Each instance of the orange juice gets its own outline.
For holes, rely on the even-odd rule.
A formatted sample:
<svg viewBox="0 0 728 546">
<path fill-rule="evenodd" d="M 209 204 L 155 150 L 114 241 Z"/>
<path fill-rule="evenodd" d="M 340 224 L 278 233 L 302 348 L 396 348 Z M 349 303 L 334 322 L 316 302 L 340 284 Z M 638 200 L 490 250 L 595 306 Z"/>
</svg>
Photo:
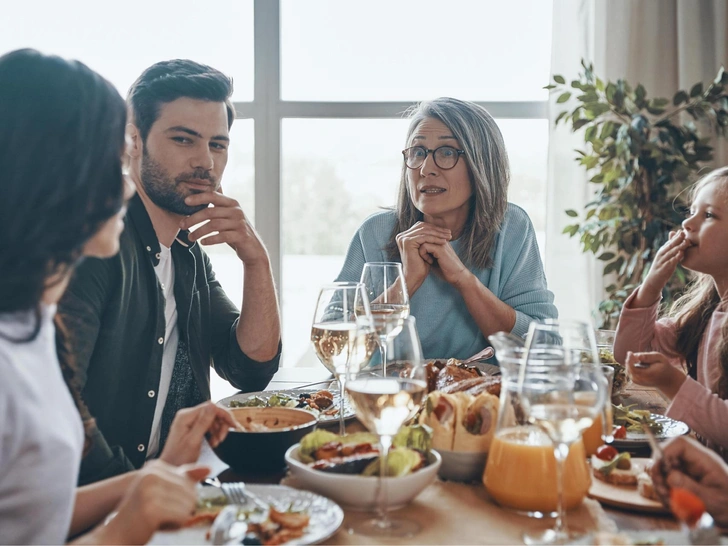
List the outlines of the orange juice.
<svg viewBox="0 0 728 546">
<path fill-rule="evenodd" d="M 588 457 L 596 453 L 597 448 L 604 444 L 602 437 L 602 414 L 600 413 L 589 428 L 583 432 L 583 442 L 585 447 L 586 453 Z M 608 426 L 611 430 L 612 422 L 612 410 L 611 403 L 608 403 L 606 409 Z"/>
<path fill-rule="evenodd" d="M 500 505 L 521 511 L 549 513 L 557 510 L 557 495 L 556 462 L 553 452 L 553 444 L 543 432 L 532 427 L 519 427 L 505 429 L 497 433 L 491 445 L 483 478 L 483 482 L 490 496 Z M 567 509 L 573 508 L 581 503 L 591 485 L 591 478 L 586 459 L 583 442 L 580 441 L 572 445 L 568 456 L 564 464 L 564 502 Z"/>
</svg>

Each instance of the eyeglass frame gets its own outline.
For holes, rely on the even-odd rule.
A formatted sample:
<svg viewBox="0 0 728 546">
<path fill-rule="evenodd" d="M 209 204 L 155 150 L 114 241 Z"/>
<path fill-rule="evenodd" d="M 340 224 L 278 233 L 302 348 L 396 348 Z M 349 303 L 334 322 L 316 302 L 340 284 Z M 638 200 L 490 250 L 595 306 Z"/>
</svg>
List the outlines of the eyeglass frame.
<svg viewBox="0 0 728 546">
<path fill-rule="evenodd" d="M 428 155 L 432 154 L 435 165 L 442 170 L 449 170 L 455 167 L 459 160 L 460 156 L 466 153 L 464 150 L 455 148 L 455 147 L 448 145 L 444 145 L 434 149 L 429 149 L 421 145 L 411 146 L 401 151 L 406 168 L 413 170 L 421 168 L 426 160 Z M 455 163 L 450 167 L 443 167 L 438 164 L 436 158 L 435 153 L 442 148 L 451 148 L 457 153 Z M 414 148 L 418 148 L 425 151 L 426 156 L 422 159 L 422 163 L 416 167 L 410 167 L 407 162 L 407 152 Z"/>
</svg>

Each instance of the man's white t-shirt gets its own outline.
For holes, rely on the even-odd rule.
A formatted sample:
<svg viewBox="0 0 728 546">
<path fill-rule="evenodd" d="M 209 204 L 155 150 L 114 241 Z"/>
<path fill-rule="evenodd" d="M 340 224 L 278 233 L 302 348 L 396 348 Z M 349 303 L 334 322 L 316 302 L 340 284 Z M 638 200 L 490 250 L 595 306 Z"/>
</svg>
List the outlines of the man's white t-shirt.
<svg viewBox="0 0 728 546">
<path fill-rule="evenodd" d="M 154 268 L 165 299 L 165 334 L 160 381 L 156 395 L 157 399 L 147 454 L 148 459 L 156 456 L 159 450 L 162 415 L 168 394 L 174 367 L 179 338 L 178 325 L 178 316 L 174 291 L 175 270 L 170 248 L 160 244 L 161 251 L 158 265 Z"/>
</svg>

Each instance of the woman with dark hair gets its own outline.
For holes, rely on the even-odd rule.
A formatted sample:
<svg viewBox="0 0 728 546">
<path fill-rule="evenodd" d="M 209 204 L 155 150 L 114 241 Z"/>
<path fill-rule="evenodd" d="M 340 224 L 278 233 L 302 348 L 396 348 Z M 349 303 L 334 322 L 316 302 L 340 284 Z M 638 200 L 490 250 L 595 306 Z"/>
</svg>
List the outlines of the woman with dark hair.
<svg viewBox="0 0 728 546">
<path fill-rule="evenodd" d="M 416 318 L 425 358 L 466 358 L 488 347 L 487 336 L 501 330 L 523 336 L 532 320 L 557 317 L 552 293 L 548 291 L 533 226 L 524 210 L 508 202 L 509 166 L 504 141 L 494 120 L 486 110 L 476 104 L 451 98 L 441 98 L 419 104 L 410 113 L 396 210 L 374 214 L 365 221 L 354 237 L 338 280 L 358 281 L 365 262 L 401 261 L 410 298 L 410 311 Z"/>
<path fill-rule="evenodd" d="M 55 336 L 63 331 L 54 327 L 55 309 L 76 263 L 84 256 L 109 257 L 118 251 L 125 200 L 133 193 L 122 172 L 126 115 L 125 103 L 111 84 L 81 63 L 20 49 L 0 57 L 0 224 L 0 366 L 0 528 L 0 544 L 60 543 L 100 522 L 114 508 L 119 512 L 108 525 L 98 527 L 81 539 L 96 543 L 144 543 L 159 526 L 180 524 L 189 516 L 196 503 L 195 482 L 208 474 L 205 467 L 178 468 L 160 461 L 122 477 L 75 490 L 84 442 L 84 432 L 77 407 L 84 409 L 77 392 L 68 389 L 63 376 L 73 385 L 72 351 L 65 352 L 63 374 L 56 353 Z M 233 421 L 224 409 L 202 406 L 180 415 L 173 426 L 169 459 L 195 461 L 204 433 L 210 430 L 213 445 L 222 438 Z"/>
</svg>

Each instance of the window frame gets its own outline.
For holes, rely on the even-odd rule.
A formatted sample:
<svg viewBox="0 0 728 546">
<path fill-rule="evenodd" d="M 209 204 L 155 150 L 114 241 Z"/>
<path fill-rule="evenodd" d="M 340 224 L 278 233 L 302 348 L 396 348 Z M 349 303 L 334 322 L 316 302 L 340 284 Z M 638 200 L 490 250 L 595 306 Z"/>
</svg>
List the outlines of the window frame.
<svg viewBox="0 0 728 546">
<path fill-rule="evenodd" d="M 274 279 L 277 285 L 279 294 L 283 294 L 282 279 L 281 171 L 281 137 L 282 119 L 289 118 L 400 119 L 403 112 L 418 101 L 369 102 L 281 101 L 280 0 L 254 0 L 254 101 L 235 102 L 236 119 L 254 119 L 254 156 L 255 180 L 254 184 L 256 228 L 268 249 Z M 548 100 L 538 101 L 477 101 L 495 118 L 518 119 L 548 119 Z"/>
</svg>

